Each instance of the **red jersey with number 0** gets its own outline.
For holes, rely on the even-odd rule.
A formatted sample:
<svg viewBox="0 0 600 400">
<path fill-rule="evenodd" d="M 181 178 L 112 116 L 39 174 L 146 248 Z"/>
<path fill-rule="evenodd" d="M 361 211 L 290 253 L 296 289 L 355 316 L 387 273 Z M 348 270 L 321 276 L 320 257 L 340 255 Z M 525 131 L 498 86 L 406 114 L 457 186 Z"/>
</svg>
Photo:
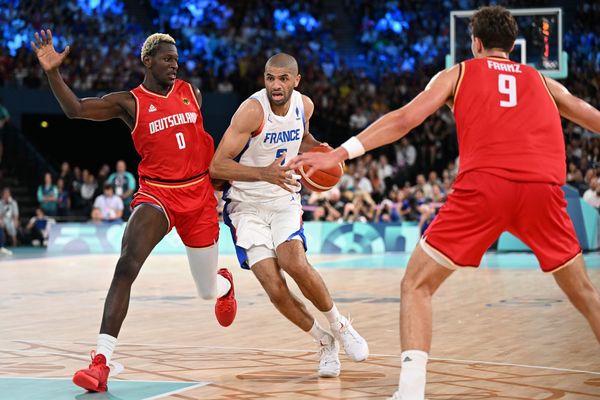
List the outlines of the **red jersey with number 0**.
<svg viewBox="0 0 600 400">
<path fill-rule="evenodd" d="M 461 63 L 461 71 L 454 97 L 454 112 L 458 134 L 460 163 L 460 175 L 472 169 L 487 172 L 514 181 L 555 183 L 563 185 L 566 177 L 565 148 L 559 112 L 542 75 L 532 67 L 501 58 L 489 57 L 474 59 Z"/>
<path fill-rule="evenodd" d="M 134 145 L 141 158 L 138 169 L 139 176 L 161 180 L 174 181 L 186 180 L 202 174 L 207 171 L 214 152 L 213 139 L 203 128 L 203 120 L 199 105 L 191 84 L 177 79 L 169 92 L 165 96 L 149 91 L 141 85 L 131 91 L 136 100 L 136 122 L 132 134 Z"/>
</svg>

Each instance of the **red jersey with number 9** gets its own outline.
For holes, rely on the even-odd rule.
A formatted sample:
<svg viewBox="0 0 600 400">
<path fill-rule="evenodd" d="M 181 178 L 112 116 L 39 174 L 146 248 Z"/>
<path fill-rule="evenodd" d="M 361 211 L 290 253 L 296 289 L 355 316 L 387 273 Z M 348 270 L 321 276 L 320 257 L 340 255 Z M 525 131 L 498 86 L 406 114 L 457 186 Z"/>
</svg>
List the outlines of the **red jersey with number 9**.
<svg viewBox="0 0 600 400">
<path fill-rule="evenodd" d="M 564 184 L 566 176 L 565 153 L 564 141 L 559 112 L 542 75 L 532 67 L 501 58 L 488 57 L 469 60 L 461 63 L 461 70 L 454 97 L 454 113 L 456 121 L 459 146 L 459 174 L 474 170 L 487 172 L 514 181 Z"/>
<path fill-rule="evenodd" d="M 132 134 L 134 145 L 141 158 L 138 169 L 139 176 L 149 178 L 166 181 L 184 181 L 202 174 L 206 172 L 212 159 L 214 151 L 213 138 L 203 129 L 203 119 L 198 102 L 191 85 L 183 80 L 176 80 L 171 89 L 165 96 L 149 91 L 141 85 L 131 91 L 136 101 L 136 122 Z"/>
</svg>

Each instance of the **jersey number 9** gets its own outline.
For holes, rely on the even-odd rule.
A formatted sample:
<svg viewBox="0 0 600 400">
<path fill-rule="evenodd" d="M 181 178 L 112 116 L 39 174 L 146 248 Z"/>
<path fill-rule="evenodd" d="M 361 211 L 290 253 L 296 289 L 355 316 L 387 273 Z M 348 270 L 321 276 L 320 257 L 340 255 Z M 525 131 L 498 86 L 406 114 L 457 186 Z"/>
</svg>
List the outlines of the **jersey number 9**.
<svg viewBox="0 0 600 400">
<path fill-rule="evenodd" d="M 517 91 L 516 80 L 515 76 L 503 74 L 498 74 L 498 89 L 501 94 L 508 95 L 508 100 L 500 100 L 500 106 L 508 108 L 517 106 Z"/>
</svg>

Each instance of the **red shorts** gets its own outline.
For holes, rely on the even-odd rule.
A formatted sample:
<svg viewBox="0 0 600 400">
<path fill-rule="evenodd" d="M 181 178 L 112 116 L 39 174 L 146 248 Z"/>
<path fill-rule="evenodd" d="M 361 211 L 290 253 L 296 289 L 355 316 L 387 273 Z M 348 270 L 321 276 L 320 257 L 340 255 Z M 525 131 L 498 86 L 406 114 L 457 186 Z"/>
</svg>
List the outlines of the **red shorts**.
<svg viewBox="0 0 600 400">
<path fill-rule="evenodd" d="M 544 272 L 551 272 L 570 262 L 581 251 L 572 222 L 566 210 L 567 203 L 561 188 L 555 184 L 513 181 L 480 171 L 470 171 L 459 176 L 447 201 L 424 234 L 424 239 L 427 244 L 453 266 L 478 266 L 484 253 L 498 238 L 502 232 L 508 231 L 524 242 L 535 254 Z"/>
<path fill-rule="evenodd" d="M 140 190 L 135 194 L 131 205 L 132 209 L 143 203 L 149 203 L 160 207 L 166 215 L 168 222 L 168 231 L 175 227 L 184 244 L 189 247 L 198 248 L 212 246 L 219 238 L 219 229 L 217 209 L 217 202 L 209 175 L 205 175 L 183 182 L 166 182 L 158 181 L 147 178 L 140 178 Z"/>
</svg>

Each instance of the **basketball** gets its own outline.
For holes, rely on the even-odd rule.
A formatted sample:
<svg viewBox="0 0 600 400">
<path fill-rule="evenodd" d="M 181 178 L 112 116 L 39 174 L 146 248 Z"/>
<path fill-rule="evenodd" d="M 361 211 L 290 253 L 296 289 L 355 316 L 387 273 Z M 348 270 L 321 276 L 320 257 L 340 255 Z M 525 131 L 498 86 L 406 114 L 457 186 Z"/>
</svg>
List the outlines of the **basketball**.
<svg viewBox="0 0 600 400">
<path fill-rule="evenodd" d="M 311 165 L 304 165 L 299 168 L 297 172 L 301 177 L 301 183 L 307 188 L 315 192 L 324 192 L 333 188 L 339 181 L 343 173 L 343 164 L 339 163 L 338 165 L 327 169 L 315 171 L 310 177 L 306 177 L 306 172 L 310 171 Z M 318 146 L 309 150 L 308 152 L 318 152 L 327 153 L 333 151 L 332 148 L 325 146 Z"/>
</svg>

